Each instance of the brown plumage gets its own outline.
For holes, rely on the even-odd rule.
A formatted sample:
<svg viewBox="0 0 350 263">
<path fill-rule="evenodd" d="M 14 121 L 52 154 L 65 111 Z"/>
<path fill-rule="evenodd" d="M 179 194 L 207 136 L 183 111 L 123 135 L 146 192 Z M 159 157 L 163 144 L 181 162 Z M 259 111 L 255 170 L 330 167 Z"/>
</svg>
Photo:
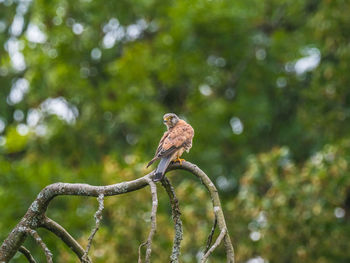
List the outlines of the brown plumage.
<svg viewBox="0 0 350 263">
<path fill-rule="evenodd" d="M 192 139 L 194 135 L 194 131 L 192 127 L 182 119 L 179 119 L 177 115 L 173 113 L 169 113 L 164 115 L 163 120 L 168 129 L 164 134 L 160 141 L 154 157 L 148 164 L 147 167 L 151 165 L 156 160 L 160 159 L 160 162 L 155 172 L 154 181 L 158 181 L 162 179 L 166 170 L 166 169 L 171 161 L 178 161 L 181 163 L 183 159 L 180 158 L 184 151 L 189 151 L 192 146 Z"/>
</svg>

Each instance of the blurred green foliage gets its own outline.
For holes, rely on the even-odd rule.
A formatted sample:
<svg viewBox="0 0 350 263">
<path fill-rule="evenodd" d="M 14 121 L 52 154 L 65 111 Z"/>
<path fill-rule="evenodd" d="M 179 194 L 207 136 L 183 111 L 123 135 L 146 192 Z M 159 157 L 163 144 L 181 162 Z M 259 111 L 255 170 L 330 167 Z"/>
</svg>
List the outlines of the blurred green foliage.
<svg viewBox="0 0 350 263">
<path fill-rule="evenodd" d="M 36 0 L 0 0 L 0 211 L 0 240 L 4 239 L 19 220 L 41 189 L 48 184 L 60 181 L 104 185 L 137 178 L 147 173 L 145 165 L 152 156 L 163 131 L 162 117 L 165 112 L 175 112 L 190 122 L 196 131 L 192 150 L 185 158 L 199 165 L 218 186 L 238 262 L 260 263 L 265 262 L 350 262 L 350 178 L 348 168 L 350 164 L 350 62 L 350 2 L 342 0 L 227 1 L 223 0 L 168 1 Z M 102 229 L 97 233 L 91 254 L 96 262 L 136 262 L 138 245 L 146 239 L 148 233 L 151 197 L 147 188 L 134 193 L 106 199 Z M 213 220 L 208 195 L 196 180 L 182 172 L 174 172 L 170 177 L 180 201 L 184 229 L 181 262 L 194 262 L 203 248 Z M 55 198 L 47 214 L 64 226 L 86 246 L 97 204 L 93 198 Z M 168 197 L 159 186 L 158 231 L 154 241 L 153 262 L 168 262 L 173 232 Z M 75 256 L 58 240 L 43 230 L 39 232 L 54 253 L 56 262 L 76 262 Z M 31 239 L 24 242 L 42 262 L 43 254 Z M 220 248 L 214 254 L 210 262 L 225 262 L 224 249 Z M 24 257 L 18 254 L 13 262 L 24 262 Z"/>
</svg>

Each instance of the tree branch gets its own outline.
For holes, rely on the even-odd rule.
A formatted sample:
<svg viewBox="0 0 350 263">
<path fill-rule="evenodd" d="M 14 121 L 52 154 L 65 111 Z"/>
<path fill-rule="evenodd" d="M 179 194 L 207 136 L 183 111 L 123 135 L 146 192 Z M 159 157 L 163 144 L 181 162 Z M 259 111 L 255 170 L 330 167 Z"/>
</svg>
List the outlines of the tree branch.
<svg viewBox="0 0 350 263">
<path fill-rule="evenodd" d="M 234 251 L 229 234 L 227 228 L 219 197 L 218 192 L 215 186 L 206 174 L 197 166 L 189 162 L 185 161 L 181 164 L 177 163 L 172 164 L 174 165 L 169 166 L 168 170 L 181 169 L 185 170 L 190 172 L 199 178 L 204 185 L 206 187 L 210 194 L 213 206 L 214 214 L 217 219 L 219 228 L 221 232 L 225 229 L 224 242 L 227 258 L 227 263 L 234 263 Z"/>
<path fill-rule="evenodd" d="M 31 254 L 30 251 L 23 246 L 21 246 L 18 251 L 20 252 L 27 258 L 28 262 L 32 263 L 36 263 L 36 261 Z"/>
<path fill-rule="evenodd" d="M 143 243 L 139 246 L 139 258 L 138 262 L 140 263 L 142 262 L 141 257 L 141 250 L 142 246 L 146 245 L 146 252 L 145 261 L 146 263 L 150 263 L 150 258 L 152 250 L 151 245 L 152 247 L 152 240 L 157 228 L 156 221 L 156 216 L 158 204 L 157 191 L 156 184 L 152 181 L 153 180 L 149 178 L 148 183 L 150 187 L 152 196 L 152 201 L 151 220 L 151 228 L 147 241 Z"/>
<path fill-rule="evenodd" d="M 205 263 L 207 260 L 210 254 L 216 249 L 223 239 L 225 237 L 226 233 L 226 229 L 222 229 L 222 230 L 219 235 L 212 247 L 206 252 L 201 261 L 201 263 Z"/>
<path fill-rule="evenodd" d="M 217 221 L 216 217 L 214 217 L 214 221 L 213 226 L 207 240 L 207 243 L 204 253 L 207 253 L 210 248 L 212 241 L 213 236 L 217 225 Z"/>
<path fill-rule="evenodd" d="M 66 231 L 63 227 L 53 220 L 45 216 L 42 223 L 40 227 L 44 228 L 50 231 L 61 239 L 78 257 L 81 261 L 84 254 L 84 250 L 78 242 Z"/>
<path fill-rule="evenodd" d="M 117 195 L 138 190 L 148 185 L 147 180 L 153 176 L 152 172 L 142 177 L 135 180 L 104 186 L 93 186 L 86 184 L 80 184 L 58 183 L 52 184 L 44 188 L 39 194 L 36 199 L 31 205 L 22 219 L 4 241 L 0 248 L 0 262 L 8 262 L 14 255 L 25 240 L 27 233 L 22 229 L 27 228 L 35 229 L 40 226 L 43 221 L 48 205 L 52 199 L 59 195 L 93 196 L 97 197 L 101 193 L 107 196 Z"/>
<path fill-rule="evenodd" d="M 33 230 L 39 227 L 43 227 L 49 230 L 61 238 L 78 256 L 82 260 L 84 251 L 81 247 L 69 234 L 66 230 L 55 222 L 47 218 L 45 214 L 48 206 L 52 199 L 60 195 L 91 196 L 97 197 L 101 195 L 106 196 L 110 196 L 122 194 L 134 191 L 150 185 L 152 196 L 152 223 L 150 235 L 147 241 L 146 262 L 149 262 L 151 251 L 151 241 L 156 228 L 155 216 L 158 203 L 157 200 L 155 183 L 152 180 L 153 172 L 135 180 L 104 186 L 93 186 L 86 184 L 55 183 L 48 186 L 43 189 L 29 208 L 24 216 L 14 229 L 9 234 L 0 247 L 0 262 L 8 262 L 20 248 L 28 234 L 27 229 L 32 230 L 30 233 L 34 236 L 38 234 Z M 210 194 L 212 200 L 215 216 L 218 221 L 218 226 L 223 236 L 227 257 L 227 263 L 234 263 L 234 253 L 232 245 L 227 229 L 217 190 L 207 175 L 195 165 L 185 161 L 181 165 L 176 163 L 169 166 L 167 171 L 178 169 L 187 170 L 199 178 L 206 187 Z M 50 263 L 50 255 L 46 246 L 43 242 L 39 244 L 44 248 L 48 260 Z M 177 249 L 175 242 L 179 242 L 179 237 L 175 240 L 175 236 L 172 256 L 180 252 L 174 252 L 174 248 Z M 175 232 L 179 232 L 179 227 Z M 215 249 L 214 244 L 212 248 Z"/>
<path fill-rule="evenodd" d="M 151 221 L 151 229 L 147 242 L 146 257 L 145 261 L 148 263 L 150 262 L 151 251 L 152 241 L 154 235 L 156 231 L 157 226 L 156 223 L 156 216 L 158 204 L 157 191 L 156 184 L 150 179 L 148 183 L 149 183 L 152 195 L 152 202 Z"/>
<path fill-rule="evenodd" d="M 53 263 L 52 258 L 52 254 L 51 252 L 43 241 L 39 235 L 35 230 L 31 229 L 26 229 L 26 232 L 30 234 L 35 240 L 38 244 L 43 250 L 45 254 L 47 262 L 49 263 Z"/>
<path fill-rule="evenodd" d="M 175 231 L 173 243 L 172 253 L 170 257 L 171 263 L 178 263 L 178 258 L 180 254 L 180 250 L 183 233 L 182 227 L 181 214 L 179 206 L 179 202 L 177 198 L 173 187 L 168 179 L 164 175 L 164 179 L 161 182 L 167 193 L 169 197 L 172 209 L 172 216 L 174 223 L 174 229 Z"/>
<path fill-rule="evenodd" d="M 86 249 L 82 258 L 82 261 L 85 263 L 89 263 L 90 261 L 88 257 L 88 253 L 90 249 L 92 242 L 93 239 L 95 235 L 99 228 L 101 220 L 102 220 L 102 212 L 104 208 L 104 195 L 102 194 L 101 193 L 98 197 L 98 201 L 99 205 L 98 209 L 95 214 L 94 219 L 95 217 L 95 226 L 91 233 L 91 234 L 88 239 L 88 244 Z"/>
</svg>

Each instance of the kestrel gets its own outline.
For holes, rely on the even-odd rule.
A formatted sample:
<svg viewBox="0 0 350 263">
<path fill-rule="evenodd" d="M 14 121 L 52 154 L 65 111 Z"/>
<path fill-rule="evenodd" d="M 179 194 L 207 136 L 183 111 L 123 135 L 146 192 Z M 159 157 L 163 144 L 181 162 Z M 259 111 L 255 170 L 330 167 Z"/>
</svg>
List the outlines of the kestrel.
<svg viewBox="0 0 350 263">
<path fill-rule="evenodd" d="M 160 141 L 154 157 L 148 164 L 147 167 L 148 167 L 156 160 L 160 159 L 160 161 L 155 172 L 153 181 L 158 181 L 162 179 L 166 170 L 168 166 L 171 161 L 179 161 L 181 165 L 184 160 L 179 158 L 183 153 L 185 151 L 189 152 L 192 146 L 192 139 L 194 135 L 194 130 L 190 125 L 173 113 L 168 113 L 163 116 L 163 123 L 167 126 L 167 130 L 162 137 Z"/>
</svg>

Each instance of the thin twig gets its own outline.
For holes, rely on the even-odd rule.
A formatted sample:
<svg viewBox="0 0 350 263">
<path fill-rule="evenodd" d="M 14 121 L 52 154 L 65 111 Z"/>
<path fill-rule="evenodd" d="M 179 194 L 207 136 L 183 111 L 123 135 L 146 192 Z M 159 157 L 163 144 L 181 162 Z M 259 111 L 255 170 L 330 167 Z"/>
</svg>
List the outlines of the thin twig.
<svg viewBox="0 0 350 263">
<path fill-rule="evenodd" d="M 150 259 L 152 250 L 152 240 L 157 228 L 156 220 L 156 216 L 158 204 L 157 191 L 156 185 L 153 181 L 152 179 L 147 179 L 148 183 L 150 187 L 152 198 L 151 222 L 151 229 L 149 233 L 147 241 L 143 243 L 139 246 L 139 257 L 138 262 L 140 263 L 142 262 L 141 257 L 141 250 L 142 246 L 146 245 L 146 252 L 145 261 L 146 263 L 150 263 Z"/>
<path fill-rule="evenodd" d="M 212 247 L 206 252 L 201 261 L 201 263 L 205 263 L 207 260 L 210 254 L 217 248 L 224 238 L 227 232 L 226 233 L 226 229 L 222 229 L 222 230 L 219 235 Z"/>
<path fill-rule="evenodd" d="M 147 247 L 146 251 L 146 255 L 145 262 L 148 263 L 150 262 L 151 251 L 152 241 L 154 235 L 156 231 L 157 226 L 156 221 L 156 216 L 158 204 L 157 191 L 156 184 L 152 181 L 154 180 L 149 180 L 149 182 L 148 182 L 150 186 L 152 197 L 152 202 L 151 221 L 151 229 L 148 238 L 146 246 Z"/>
<path fill-rule="evenodd" d="M 44 228 L 48 230 L 57 236 L 75 253 L 82 262 L 82 257 L 84 254 L 84 250 L 78 242 L 66 231 L 63 227 L 53 220 L 47 217 L 44 217 L 43 221 L 40 227 Z M 89 258 L 89 262 L 92 262 Z"/>
<path fill-rule="evenodd" d="M 32 255 L 31 254 L 29 250 L 23 246 L 21 246 L 18 251 L 20 252 L 27 258 L 28 262 L 32 263 L 36 263 L 36 261 Z"/>
<path fill-rule="evenodd" d="M 213 236 L 217 225 L 217 220 L 215 215 L 214 220 L 213 226 L 209 235 L 207 241 L 206 247 L 204 253 L 207 253 L 211 245 Z"/>
<path fill-rule="evenodd" d="M 142 255 L 141 248 L 148 243 L 147 242 L 146 240 L 145 242 L 141 243 L 138 249 L 138 263 L 142 263 Z"/>
<path fill-rule="evenodd" d="M 174 222 L 174 227 L 175 233 L 173 243 L 172 253 L 170 257 L 171 263 L 178 263 L 178 258 L 180 254 L 181 242 L 183 238 L 183 233 L 182 224 L 181 217 L 180 219 L 181 214 L 179 206 L 179 202 L 176 196 L 175 191 L 173 187 L 167 177 L 164 177 L 164 178 L 161 182 L 164 188 L 165 188 L 170 200 L 172 211 L 172 218 Z"/>
<path fill-rule="evenodd" d="M 38 245 L 40 245 L 44 252 L 46 257 L 47 262 L 49 263 L 53 263 L 52 258 L 52 254 L 51 252 L 43 241 L 39 235 L 35 230 L 31 229 L 27 229 L 26 231 L 34 238 Z"/>
<path fill-rule="evenodd" d="M 104 195 L 102 194 L 100 194 L 97 199 L 98 199 L 99 206 L 97 211 L 96 212 L 94 217 L 95 219 L 95 226 L 91 233 L 91 234 L 88 239 L 88 244 L 84 253 L 82 260 L 84 263 L 88 263 L 90 262 L 88 258 L 88 253 L 91 247 L 92 241 L 95 235 L 99 228 L 101 220 L 102 220 L 102 212 L 104 208 Z"/>
</svg>

